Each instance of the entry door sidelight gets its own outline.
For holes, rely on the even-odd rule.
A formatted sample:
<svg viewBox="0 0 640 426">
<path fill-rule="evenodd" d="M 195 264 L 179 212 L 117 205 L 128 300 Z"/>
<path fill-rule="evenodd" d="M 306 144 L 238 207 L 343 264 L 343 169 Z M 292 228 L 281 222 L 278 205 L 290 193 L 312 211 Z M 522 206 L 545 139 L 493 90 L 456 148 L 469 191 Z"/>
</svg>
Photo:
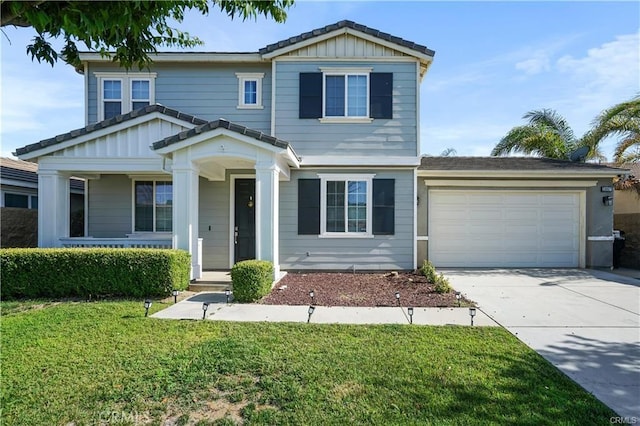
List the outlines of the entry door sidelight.
<svg viewBox="0 0 640 426">
<path fill-rule="evenodd" d="M 251 259 L 255 259 L 255 179 L 235 179 L 235 186 L 234 217 L 234 263 L 244 260 Z"/>
</svg>

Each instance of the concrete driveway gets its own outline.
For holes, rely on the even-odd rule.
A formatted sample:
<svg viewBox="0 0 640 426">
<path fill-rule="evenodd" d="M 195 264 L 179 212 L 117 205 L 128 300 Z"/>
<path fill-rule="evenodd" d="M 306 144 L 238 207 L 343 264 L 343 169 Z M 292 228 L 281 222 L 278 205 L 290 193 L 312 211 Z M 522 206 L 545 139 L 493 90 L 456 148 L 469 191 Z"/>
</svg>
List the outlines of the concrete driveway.
<svg viewBox="0 0 640 426">
<path fill-rule="evenodd" d="M 453 287 L 478 303 L 480 309 L 623 417 L 634 417 L 640 423 L 640 279 L 594 270 L 550 269 L 442 269 L 445 276 L 450 279 Z"/>
</svg>

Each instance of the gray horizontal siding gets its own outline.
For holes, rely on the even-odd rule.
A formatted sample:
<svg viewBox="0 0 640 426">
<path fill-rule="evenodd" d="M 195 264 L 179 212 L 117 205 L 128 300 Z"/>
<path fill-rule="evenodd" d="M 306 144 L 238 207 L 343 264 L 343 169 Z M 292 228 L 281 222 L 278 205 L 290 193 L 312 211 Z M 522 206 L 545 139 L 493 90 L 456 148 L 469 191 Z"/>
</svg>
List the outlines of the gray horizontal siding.
<svg viewBox="0 0 640 426">
<path fill-rule="evenodd" d="M 222 182 L 212 182 L 202 178 L 201 177 L 199 187 L 199 234 L 203 241 L 203 268 L 208 269 L 226 269 L 229 265 L 229 231 L 230 227 L 229 220 L 230 184 L 229 180 Z"/>
<path fill-rule="evenodd" d="M 377 178 L 395 178 L 395 235 L 378 235 L 371 238 L 323 238 L 313 235 L 297 235 L 297 202 L 298 178 L 317 178 L 317 171 L 293 171 L 291 181 L 280 183 L 280 261 L 282 269 L 337 270 L 350 270 L 355 266 L 356 270 L 373 270 L 414 269 L 413 240 L 413 203 L 415 198 L 413 194 L 413 170 L 359 170 L 352 173 L 375 173 Z M 349 171 L 339 170 L 332 171 L 322 170 L 322 173 L 349 173 Z"/>
<path fill-rule="evenodd" d="M 297 153 L 301 155 L 347 155 L 370 156 L 390 155 L 397 156 L 415 156 L 417 151 L 416 92 L 416 63 L 406 62 L 395 63 L 389 62 L 286 62 L 277 62 L 276 69 L 276 119 L 275 132 L 278 137 L 292 143 Z M 320 72 L 319 67 L 373 67 L 373 72 L 393 72 L 393 119 L 377 119 L 370 123 L 321 123 L 316 119 L 298 119 L 299 87 L 299 72 Z"/>
<path fill-rule="evenodd" d="M 124 238 L 127 234 L 132 232 L 132 184 L 130 179 L 123 175 L 102 175 L 100 179 L 89 180 L 88 203 L 89 207 L 88 218 L 88 235 L 97 238 Z"/>
<path fill-rule="evenodd" d="M 266 133 L 270 133 L 271 117 L 271 64 L 199 64 L 195 63 L 183 64 L 174 64 L 158 63 L 148 71 L 157 73 L 155 84 L 155 102 L 191 115 L 208 120 L 223 118 Z M 238 79 L 235 72 L 265 73 L 262 83 L 262 109 L 238 109 Z M 88 114 L 89 122 L 97 121 L 97 106 L 98 94 L 97 79 L 93 73 L 98 71 L 105 72 L 119 72 L 117 67 L 102 64 L 98 66 L 94 64 L 90 68 L 88 85 L 89 95 Z"/>
</svg>

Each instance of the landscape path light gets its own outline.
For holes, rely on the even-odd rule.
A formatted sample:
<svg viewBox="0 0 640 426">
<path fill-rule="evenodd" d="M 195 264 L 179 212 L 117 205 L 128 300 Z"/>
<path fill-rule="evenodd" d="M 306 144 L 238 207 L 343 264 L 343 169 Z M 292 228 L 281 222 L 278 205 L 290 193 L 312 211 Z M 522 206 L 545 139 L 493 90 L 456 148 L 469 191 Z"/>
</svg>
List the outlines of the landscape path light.
<svg viewBox="0 0 640 426">
<path fill-rule="evenodd" d="M 308 309 L 308 318 L 307 323 L 309 323 L 312 315 L 314 312 L 315 308 L 312 304 Z"/>
<path fill-rule="evenodd" d="M 203 312 L 203 321 L 206 317 L 206 313 L 208 309 L 209 305 L 209 303 L 208 302 L 204 302 L 202 306 Z"/>
<path fill-rule="evenodd" d="M 148 315 L 149 308 L 152 306 L 152 301 L 148 299 L 146 299 L 144 303 L 145 313 L 145 317 L 149 316 Z"/>
<path fill-rule="evenodd" d="M 395 297 L 397 301 L 398 305 L 400 305 L 400 295 L 399 291 L 396 291 L 395 293 Z"/>
<path fill-rule="evenodd" d="M 410 321 L 410 324 L 412 324 L 412 319 L 414 311 L 414 308 L 413 307 L 409 307 L 408 309 L 408 313 Z"/>
<path fill-rule="evenodd" d="M 225 290 L 226 302 L 228 305 L 229 303 L 231 292 L 229 288 L 227 288 Z"/>
<path fill-rule="evenodd" d="M 312 291 L 309 291 L 309 297 L 310 295 L 312 305 L 315 305 L 315 298 L 314 300 L 315 295 L 314 290 L 310 290 Z"/>
<path fill-rule="evenodd" d="M 474 307 L 470 307 L 469 310 L 469 314 L 471 318 L 471 326 L 475 325 L 474 324 L 474 318 L 476 314 L 476 308 Z"/>
<path fill-rule="evenodd" d="M 461 306 L 461 293 L 460 291 L 456 291 L 455 294 L 456 299 L 459 307 Z"/>
<path fill-rule="evenodd" d="M 177 303 L 177 296 L 179 295 L 179 291 L 174 289 L 172 293 L 174 298 L 174 304 Z"/>
</svg>

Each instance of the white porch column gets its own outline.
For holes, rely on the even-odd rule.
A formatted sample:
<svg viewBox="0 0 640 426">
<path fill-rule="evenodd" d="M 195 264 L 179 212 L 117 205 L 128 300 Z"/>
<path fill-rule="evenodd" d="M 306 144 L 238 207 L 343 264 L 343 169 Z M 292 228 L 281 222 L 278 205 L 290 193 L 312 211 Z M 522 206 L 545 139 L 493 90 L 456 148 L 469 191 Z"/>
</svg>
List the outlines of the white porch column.
<svg viewBox="0 0 640 426">
<path fill-rule="evenodd" d="M 179 161 L 179 158 L 174 158 L 173 175 L 173 248 L 185 250 L 189 252 L 192 258 L 191 279 L 199 279 L 202 275 L 202 266 L 200 261 L 201 257 L 199 252 L 198 241 L 198 224 L 199 218 L 198 214 L 199 204 L 199 170 L 189 161 Z"/>
<path fill-rule="evenodd" d="M 279 256 L 279 172 L 274 159 L 274 162 L 256 163 L 256 170 L 256 258 L 260 260 L 264 260 L 273 261 L 275 277 L 276 279 L 280 276 Z"/>
<path fill-rule="evenodd" d="M 70 218 L 70 195 L 69 176 L 56 171 L 46 170 L 40 170 L 38 173 L 38 247 L 61 247 L 60 239 L 69 236 Z"/>
</svg>

